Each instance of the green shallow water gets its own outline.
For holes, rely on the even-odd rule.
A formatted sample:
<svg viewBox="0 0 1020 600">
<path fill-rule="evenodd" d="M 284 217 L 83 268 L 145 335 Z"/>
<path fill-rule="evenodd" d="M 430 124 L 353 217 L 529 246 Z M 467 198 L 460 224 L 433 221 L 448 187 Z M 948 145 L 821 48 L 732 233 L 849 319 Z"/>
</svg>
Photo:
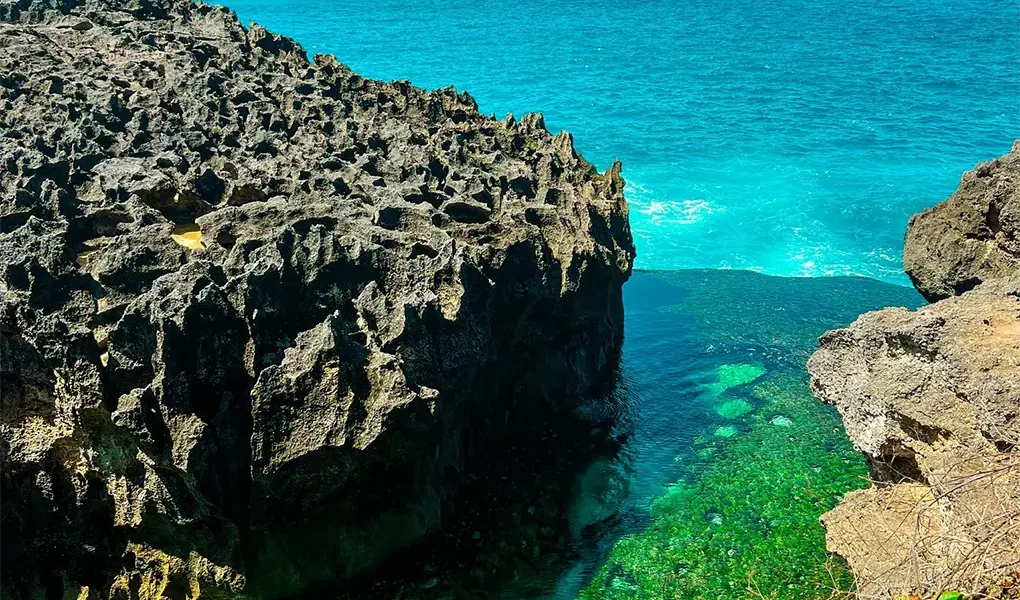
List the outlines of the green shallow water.
<svg viewBox="0 0 1020 600">
<path fill-rule="evenodd" d="M 585 599 L 758 597 L 775 598 L 828 598 L 836 589 L 848 589 L 852 582 L 840 565 L 825 556 L 823 535 L 816 519 L 833 506 L 844 492 L 863 486 L 867 472 L 863 460 L 839 434 L 839 420 L 827 409 L 811 402 L 810 393 L 802 377 L 781 372 L 746 390 L 756 408 L 739 418 L 740 426 L 721 425 L 712 436 L 697 436 L 690 451 L 677 456 L 686 466 L 683 474 L 651 503 L 652 523 L 642 531 L 625 536 L 613 548 L 606 563 L 580 596 Z"/>
<path fill-rule="evenodd" d="M 578 595 L 587 600 L 678 598 L 827 598 L 853 584 L 844 566 L 827 555 L 818 516 L 835 505 L 845 492 L 866 485 L 867 466 L 845 437 L 837 412 L 812 398 L 804 365 L 822 331 L 850 323 L 860 312 L 892 305 L 917 306 L 919 299 L 914 291 L 863 279 L 779 279 L 746 272 L 690 272 L 638 273 L 627 291 L 627 333 L 622 368 L 629 390 L 640 394 L 647 387 L 652 405 L 662 398 L 684 403 L 684 418 L 674 420 L 676 435 L 644 440 L 627 451 L 641 453 L 656 445 L 673 451 L 674 469 L 665 471 L 657 482 L 662 491 L 634 498 L 648 511 L 648 523 L 622 535 L 601 558 L 601 564 Z M 667 366 L 653 358 L 666 343 L 673 346 L 669 361 L 686 359 L 691 365 L 687 378 L 706 380 L 701 389 L 690 392 L 652 374 Z"/>
<path fill-rule="evenodd" d="M 865 462 L 845 438 L 837 412 L 812 398 L 804 366 L 821 332 L 851 323 L 860 313 L 888 306 L 918 306 L 922 299 L 911 289 L 860 278 L 780 278 L 739 271 L 637 272 L 625 287 L 625 341 L 613 391 L 588 401 L 568 421 L 574 425 L 536 424 L 531 438 L 512 445 L 482 472 L 460 500 L 458 518 L 439 534 L 341 596 L 352 598 L 537 599 L 576 600 L 768 598 L 798 600 L 829 598 L 834 589 L 845 589 L 853 583 L 843 565 L 826 555 L 819 517 L 850 490 L 866 485 Z"/>
</svg>

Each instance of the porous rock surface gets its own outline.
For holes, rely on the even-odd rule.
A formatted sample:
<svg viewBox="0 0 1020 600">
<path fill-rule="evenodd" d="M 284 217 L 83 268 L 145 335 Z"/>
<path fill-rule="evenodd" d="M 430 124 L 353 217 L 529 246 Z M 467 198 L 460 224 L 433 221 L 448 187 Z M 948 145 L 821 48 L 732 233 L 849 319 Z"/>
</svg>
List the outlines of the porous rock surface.
<svg viewBox="0 0 1020 600">
<path fill-rule="evenodd" d="M 849 437 L 870 462 L 873 487 L 848 494 L 839 506 L 822 517 L 829 550 L 846 558 L 858 578 L 860 597 L 936 596 L 946 590 L 968 592 L 980 597 L 1016 597 L 1020 592 L 1020 421 L 1020 268 L 1010 267 L 1013 224 L 1010 214 L 1020 196 L 1020 145 L 1010 153 L 965 175 L 959 189 L 949 200 L 912 219 L 907 237 L 910 254 L 904 261 L 919 289 L 931 298 L 948 297 L 914 311 L 895 307 L 863 315 L 848 328 L 825 333 L 808 366 L 816 396 L 839 409 Z M 928 244 L 931 253 L 926 264 L 920 257 L 920 244 Z M 1000 215 L 992 220 L 1005 226 L 989 229 L 988 214 Z"/>
<path fill-rule="evenodd" d="M 353 576 L 438 526 L 467 465 L 482 458 L 488 442 L 526 425 L 529 416 L 567 409 L 611 368 L 622 334 L 621 290 L 634 256 L 619 164 L 602 175 L 574 151 L 570 134 L 549 135 L 539 115 L 499 120 L 480 115 L 468 94 L 366 80 L 326 55 L 310 61 L 296 43 L 255 26 L 245 30 L 229 10 L 179 0 L 0 0 L 0 277 L 3 596 L 7 597 L 180 598 L 241 592 L 268 597 L 295 592 L 311 582 Z"/>
<path fill-rule="evenodd" d="M 994 160 L 979 164 L 974 170 L 965 173 L 957 190 L 950 198 L 934 207 L 912 217 L 906 235 L 904 250 L 904 264 L 906 272 L 920 292 L 931 302 L 962 293 L 985 281 L 1020 271 L 1020 140 L 1009 153 Z"/>
</svg>

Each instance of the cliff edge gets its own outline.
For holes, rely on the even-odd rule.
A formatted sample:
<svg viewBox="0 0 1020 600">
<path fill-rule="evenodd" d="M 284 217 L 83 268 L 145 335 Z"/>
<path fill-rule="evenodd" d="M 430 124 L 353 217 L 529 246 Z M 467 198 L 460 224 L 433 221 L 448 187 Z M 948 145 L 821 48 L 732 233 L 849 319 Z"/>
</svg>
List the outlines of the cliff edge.
<svg viewBox="0 0 1020 600">
<path fill-rule="evenodd" d="M 438 526 L 467 466 L 483 459 L 488 442 L 526 425 L 529 416 L 567 410 L 612 368 L 622 336 L 621 286 L 629 275 L 634 254 L 618 163 L 602 175 L 574 151 L 570 134 L 549 135 L 539 115 L 497 120 L 479 114 L 471 96 L 448 89 L 428 93 L 405 82 L 383 83 L 359 77 L 330 56 L 308 57 L 295 42 L 254 25 L 245 30 L 229 10 L 181 0 L 0 0 L 0 319 L 3 596 L 13 598 L 186 598 L 242 592 L 273 598 L 314 582 L 355 576 Z"/>
<path fill-rule="evenodd" d="M 848 436 L 870 462 L 873 487 L 848 494 L 839 506 L 822 517 L 829 550 L 846 558 L 857 577 L 860 598 L 885 598 L 912 595 L 935 598 L 945 591 L 963 592 L 978 598 L 1020 598 L 1020 343 L 1020 264 L 1017 244 L 1020 237 L 1020 141 L 1008 155 L 981 165 L 964 175 L 959 188 L 950 199 L 912 218 L 906 236 L 905 267 L 919 291 L 935 303 L 914 311 L 896 308 L 865 314 L 847 328 L 826 333 L 808 364 L 816 397 L 839 408 Z"/>
</svg>

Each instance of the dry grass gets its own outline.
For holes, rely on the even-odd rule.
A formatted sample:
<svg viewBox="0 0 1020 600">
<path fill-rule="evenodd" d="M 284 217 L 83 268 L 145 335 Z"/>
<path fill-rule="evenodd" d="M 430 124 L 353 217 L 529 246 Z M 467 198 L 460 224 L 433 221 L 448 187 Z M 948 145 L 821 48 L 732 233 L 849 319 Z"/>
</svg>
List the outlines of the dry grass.
<svg viewBox="0 0 1020 600">
<path fill-rule="evenodd" d="M 995 452 L 988 444 L 978 450 L 938 447 L 923 463 L 924 479 L 891 484 L 887 481 L 873 481 L 873 488 L 849 494 L 842 505 L 824 517 L 830 549 L 848 558 L 857 576 L 856 597 L 861 600 L 888 600 L 892 598 L 935 599 L 948 592 L 960 592 L 973 599 L 1020 599 L 1020 451 Z"/>
</svg>

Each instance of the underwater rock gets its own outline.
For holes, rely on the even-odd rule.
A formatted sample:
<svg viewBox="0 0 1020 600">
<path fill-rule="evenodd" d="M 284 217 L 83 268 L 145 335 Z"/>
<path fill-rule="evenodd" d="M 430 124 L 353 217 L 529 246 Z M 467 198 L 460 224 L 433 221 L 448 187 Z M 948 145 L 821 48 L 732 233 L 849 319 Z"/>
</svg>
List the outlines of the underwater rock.
<svg viewBox="0 0 1020 600">
<path fill-rule="evenodd" d="M 962 259 L 947 268 L 947 248 L 966 248 L 976 239 L 969 230 L 945 230 L 931 241 L 932 268 L 917 280 L 919 289 L 933 297 L 963 292 L 914 311 L 896 307 L 863 315 L 848 328 L 825 333 L 808 365 L 816 397 L 839 408 L 849 438 L 868 459 L 875 487 L 847 494 L 840 506 L 823 516 L 829 550 L 845 557 L 856 574 L 862 595 L 930 594 L 949 589 L 996 598 L 1004 585 L 1016 584 L 1020 547 L 1020 382 L 1020 266 L 1009 267 L 1005 258 L 994 269 Z M 928 220 L 959 214 L 961 202 L 975 200 L 975 190 L 982 191 L 985 208 L 1015 206 L 1020 175 L 1019 145 L 1011 154 L 967 174 L 951 200 L 913 220 L 911 227 L 928 226 Z M 1000 230 L 981 244 L 989 258 L 1007 242 Z M 980 282 L 958 288 L 963 267 Z M 915 245 L 908 267 L 920 260 Z"/>
<path fill-rule="evenodd" d="M 730 438 L 736 435 L 738 431 L 736 427 L 731 425 L 724 425 L 716 428 L 713 435 L 716 437 L 725 438 Z"/>
<path fill-rule="evenodd" d="M 76 594 L 130 598 L 152 592 L 175 599 L 235 591 L 269 597 L 292 593 L 316 580 L 352 577 L 442 524 L 447 502 L 493 439 L 512 434 L 535 415 L 568 410 L 602 379 L 617 355 L 622 333 L 621 289 L 634 258 L 619 163 L 602 175 L 573 150 L 568 134 L 549 135 L 539 117 L 499 121 L 480 115 L 469 94 L 365 80 L 328 55 L 309 60 L 298 44 L 255 25 L 245 30 L 229 10 L 180 0 L 0 0 L 0 110 L 2 305 L 3 590 L 7 598 Z"/>
<path fill-rule="evenodd" d="M 710 393 L 714 395 L 719 395 L 729 389 L 750 383 L 761 377 L 765 373 L 765 369 L 759 365 L 751 364 L 725 364 L 718 367 L 717 372 L 717 380 L 707 386 Z"/>
<path fill-rule="evenodd" d="M 743 416 L 749 413 L 753 410 L 753 406 L 747 401 L 739 399 L 736 399 L 727 401 L 716 407 L 716 412 L 721 416 L 728 419 L 735 419 Z"/>
</svg>

